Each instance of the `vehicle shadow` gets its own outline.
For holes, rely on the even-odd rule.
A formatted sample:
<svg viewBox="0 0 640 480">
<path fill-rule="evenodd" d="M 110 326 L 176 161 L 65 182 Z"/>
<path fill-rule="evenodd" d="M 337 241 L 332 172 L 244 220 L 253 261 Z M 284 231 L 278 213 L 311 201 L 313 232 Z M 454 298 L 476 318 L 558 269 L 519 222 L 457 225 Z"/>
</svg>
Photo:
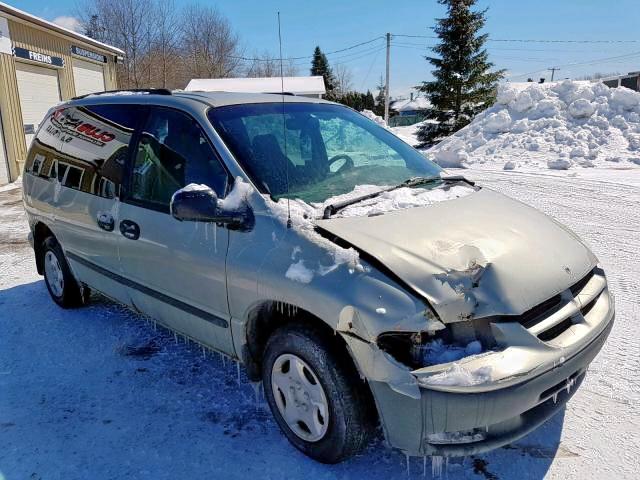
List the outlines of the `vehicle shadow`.
<svg viewBox="0 0 640 480">
<path fill-rule="evenodd" d="M 332 479 L 355 478 L 379 479 L 431 477 L 430 459 L 410 458 L 408 464 L 404 455 L 384 447 L 381 437 L 360 455 L 339 465 L 322 465 L 311 460 L 292 448 L 278 429 L 258 387 L 250 383 L 236 363 L 184 340 L 105 298 L 94 294 L 90 305 L 76 310 L 61 310 L 50 299 L 42 280 L 0 290 L 0 445 L 0 478 L 156 478 L 315 478 Z M 543 478 L 555 458 L 576 455 L 560 446 L 564 410 L 539 429 L 517 443 L 484 455 L 462 459 L 450 459 L 442 478 Z"/>
</svg>

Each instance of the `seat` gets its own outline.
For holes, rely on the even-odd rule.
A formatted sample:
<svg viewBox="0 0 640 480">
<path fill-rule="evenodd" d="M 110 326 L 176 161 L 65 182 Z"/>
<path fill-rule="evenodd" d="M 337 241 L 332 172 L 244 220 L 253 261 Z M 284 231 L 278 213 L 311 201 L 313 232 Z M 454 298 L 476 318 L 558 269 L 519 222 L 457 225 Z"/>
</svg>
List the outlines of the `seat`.
<svg viewBox="0 0 640 480">
<path fill-rule="evenodd" d="M 254 136 L 252 143 L 252 151 L 255 161 L 254 171 L 257 176 L 262 179 L 269 189 L 272 195 L 278 195 L 288 192 L 287 176 L 292 176 L 295 167 L 289 159 L 284 155 L 276 138 L 272 133 Z"/>
</svg>

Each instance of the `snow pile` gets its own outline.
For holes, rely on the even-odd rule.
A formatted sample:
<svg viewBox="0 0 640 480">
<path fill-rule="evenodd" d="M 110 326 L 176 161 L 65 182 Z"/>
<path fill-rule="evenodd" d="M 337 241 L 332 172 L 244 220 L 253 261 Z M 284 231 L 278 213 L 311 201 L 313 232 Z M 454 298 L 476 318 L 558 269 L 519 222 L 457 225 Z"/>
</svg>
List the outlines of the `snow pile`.
<svg viewBox="0 0 640 480">
<path fill-rule="evenodd" d="M 558 169 L 585 167 L 635 166 L 640 163 L 640 93 L 622 87 L 612 89 L 601 83 L 566 81 L 549 84 L 503 84 L 499 88 L 496 104 L 479 115 L 465 128 L 425 152 L 428 157 L 445 168 L 468 167 L 512 170 L 524 167 Z"/>
<path fill-rule="evenodd" d="M 366 110 L 366 109 L 359 112 L 363 115 L 376 123 L 381 126 L 385 128 L 387 128 L 386 122 L 385 122 L 383 117 L 377 115 L 373 112 L 370 110 Z"/>
<path fill-rule="evenodd" d="M 235 180 L 231 192 L 223 199 L 219 201 L 219 205 L 223 210 L 234 211 L 239 209 L 253 190 L 250 184 L 243 181 L 242 177 L 237 176 Z"/>
</svg>

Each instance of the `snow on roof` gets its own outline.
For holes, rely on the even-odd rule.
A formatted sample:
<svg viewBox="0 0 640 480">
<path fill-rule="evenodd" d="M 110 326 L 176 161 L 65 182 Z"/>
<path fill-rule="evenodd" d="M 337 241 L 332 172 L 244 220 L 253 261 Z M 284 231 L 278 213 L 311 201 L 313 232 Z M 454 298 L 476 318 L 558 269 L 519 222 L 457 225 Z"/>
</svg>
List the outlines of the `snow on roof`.
<svg viewBox="0 0 640 480">
<path fill-rule="evenodd" d="M 113 46 L 100 42 L 89 37 L 46 20 L 28 13 L 0 1 L 0 13 L 4 13 L 40 26 L 77 39 L 83 42 L 94 46 L 117 54 L 124 55 L 124 51 Z"/>
<path fill-rule="evenodd" d="M 261 77 L 257 78 L 231 78 L 209 79 L 192 79 L 186 87 L 185 91 L 210 91 L 252 93 L 280 93 L 282 86 L 281 81 L 281 77 Z M 323 76 L 310 76 L 308 77 L 283 77 L 284 92 L 302 95 L 317 95 L 326 93 Z"/>
<path fill-rule="evenodd" d="M 413 111 L 422 110 L 426 109 L 430 107 L 430 102 L 424 97 L 417 97 L 412 100 L 410 99 L 404 100 L 400 100 L 396 102 L 392 105 L 392 109 L 399 112 L 406 111 Z"/>
</svg>

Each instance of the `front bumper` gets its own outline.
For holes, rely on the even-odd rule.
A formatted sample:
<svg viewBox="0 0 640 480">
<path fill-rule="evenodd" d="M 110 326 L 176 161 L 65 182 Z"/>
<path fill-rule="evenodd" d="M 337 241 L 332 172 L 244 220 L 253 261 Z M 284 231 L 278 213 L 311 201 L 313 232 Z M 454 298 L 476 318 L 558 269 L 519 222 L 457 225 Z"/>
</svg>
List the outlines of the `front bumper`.
<svg viewBox="0 0 640 480">
<path fill-rule="evenodd" d="M 555 348 L 542 348 L 539 353 L 529 346 L 514 345 L 512 349 L 521 356 L 528 351 L 528 362 L 537 365 L 528 371 L 493 382 L 467 387 L 427 386 L 420 370 L 411 373 L 417 378 L 420 394 L 417 398 L 401 394 L 386 381 L 369 381 L 378 409 L 387 440 L 391 446 L 411 455 L 465 456 L 488 451 L 519 439 L 538 427 L 560 410 L 573 394 L 584 378 L 588 367 L 602 347 L 612 328 L 614 321 L 614 304 L 605 286 L 601 298 L 584 321 L 585 329 L 576 331 L 580 339 L 569 347 Z M 475 439 L 455 443 L 455 435 L 450 442 L 434 441 L 434 434 L 455 434 L 455 432 L 479 432 Z M 509 355 L 502 353 L 482 357 L 474 362 L 478 364 L 494 362 L 497 371 L 509 367 Z"/>
</svg>

